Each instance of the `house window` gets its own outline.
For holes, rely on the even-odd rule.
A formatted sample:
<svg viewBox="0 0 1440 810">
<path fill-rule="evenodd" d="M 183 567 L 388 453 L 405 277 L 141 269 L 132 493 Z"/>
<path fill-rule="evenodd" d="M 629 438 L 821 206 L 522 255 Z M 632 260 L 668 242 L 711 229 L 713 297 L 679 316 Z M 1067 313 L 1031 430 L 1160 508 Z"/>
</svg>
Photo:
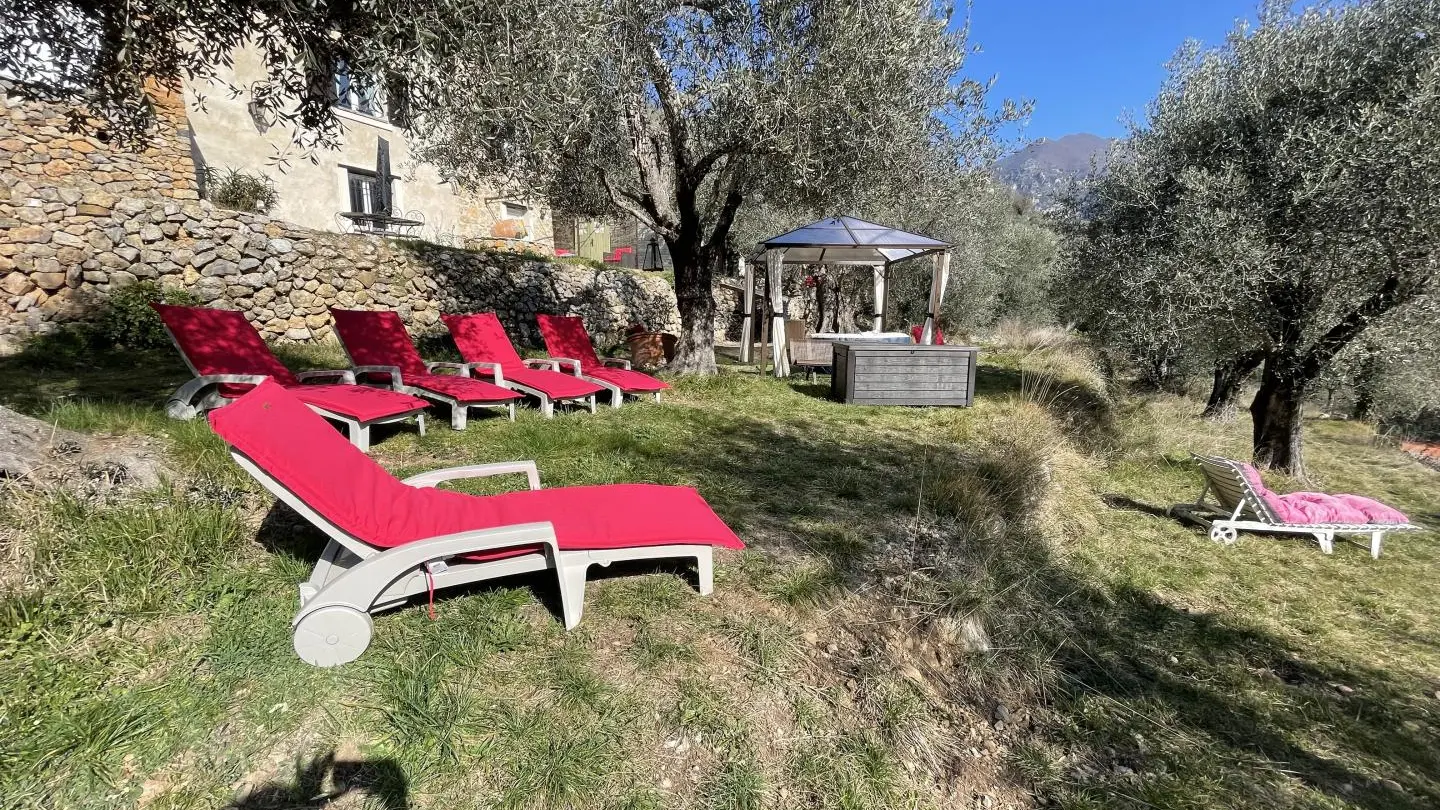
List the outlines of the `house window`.
<svg viewBox="0 0 1440 810">
<path fill-rule="evenodd" d="M 380 216 L 389 216 L 393 207 L 393 182 L 391 178 L 384 178 L 382 187 L 382 178 L 376 173 L 358 169 L 347 169 L 347 175 L 350 203 L 350 214 L 374 214 Z M 367 226 L 381 230 L 385 229 L 385 221 L 377 219 L 366 222 Z"/>
<path fill-rule="evenodd" d="M 337 62 L 334 78 L 335 106 L 344 109 L 382 119 L 385 114 L 381 102 L 378 84 L 370 77 L 357 72 L 352 72 L 346 61 L 342 59 Z"/>
<path fill-rule="evenodd" d="M 523 219 L 529 214 L 529 208 L 521 204 L 509 202 L 501 202 L 502 219 Z"/>
</svg>

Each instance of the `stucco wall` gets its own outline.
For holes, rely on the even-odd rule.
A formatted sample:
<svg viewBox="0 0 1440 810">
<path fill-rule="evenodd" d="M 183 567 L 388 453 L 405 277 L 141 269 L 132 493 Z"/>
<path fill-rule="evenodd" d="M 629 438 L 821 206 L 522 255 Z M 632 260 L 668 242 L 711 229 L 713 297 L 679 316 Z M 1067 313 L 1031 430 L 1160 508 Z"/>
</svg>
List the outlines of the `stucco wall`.
<svg viewBox="0 0 1440 810">
<path fill-rule="evenodd" d="M 284 125 L 263 126 L 250 114 L 248 91 L 233 95 L 229 86 L 244 88 L 266 75 L 257 51 L 247 47 L 233 52 L 233 66 L 220 72 L 215 83 L 186 86 L 185 90 L 196 159 L 201 165 L 223 169 L 236 168 L 270 177 L 279 193 L 279 201 L 271 215 L 316 230 L 340 231 L 347 225 L 337 214 L 351 209 L 345 168 L 375 171 L 378 139 L 389 141 L 396 215 L 418 212 L 426 223 L 420 234 L 429 241 L 458 245 L 487 246 L 549 254 L 554 251 L 551 212 L 537 202 L 487 189 L 472 194 L 442 180 L 434 166 L 413 160 L 404 133 L 382 120 L 346 110 L 337 110 L 345 129 L 338 148 L 308 151 L 292 143 L 292 132 Z M 502 220 L 501 202 L 506 199 L 525 204 L 530 210 L 522 223 Z"/>
</svg>

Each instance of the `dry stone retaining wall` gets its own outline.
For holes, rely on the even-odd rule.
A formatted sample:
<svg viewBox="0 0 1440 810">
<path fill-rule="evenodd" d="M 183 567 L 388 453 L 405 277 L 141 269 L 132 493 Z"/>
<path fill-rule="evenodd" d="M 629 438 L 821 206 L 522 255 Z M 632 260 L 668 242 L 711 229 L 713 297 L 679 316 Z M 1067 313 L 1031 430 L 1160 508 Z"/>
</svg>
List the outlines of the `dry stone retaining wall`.
<svg viewBox="0 0 1440 810">
<path fill-rule="evenodd" d="M 534 315 L 541 313 L 582 314 L 599 343 L 616 343 L 627 325 L 637 322 L 672 332 L 679 326 L 673 291 L 664 280 L 621 270 L 461 250 L 422 243 L 313 231 L 260 215 L 229 211 L 201 202 L 111 196 L 101 192 L 57 194 L 53 201 L 44 197 L 0 204 L 0 341 L 8 337 L 13 349 L 26 335 L 43 334 L 68 321 L 84 319 L 115 289 L 145 279 L 185 289 L 207 305 L 240 310 L 270 340 L 307 341 L 327 338 L 332 332 L 327 307 L 397 310 L 416 332 L 443 331 L 439 313 L 496 310 L 514 338 L 531 346 L 538 341 Z"/>
</svg>

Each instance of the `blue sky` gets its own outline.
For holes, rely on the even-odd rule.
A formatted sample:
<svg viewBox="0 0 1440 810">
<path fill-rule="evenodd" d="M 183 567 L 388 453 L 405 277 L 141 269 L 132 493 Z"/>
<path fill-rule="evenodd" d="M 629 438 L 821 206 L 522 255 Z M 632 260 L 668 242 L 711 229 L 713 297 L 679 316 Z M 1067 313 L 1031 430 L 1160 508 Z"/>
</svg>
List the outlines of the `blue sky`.
<svg viewBox="0 0 1440 810">
<path fill-rule="evenodd" d="M 993 98 L 1029 98 L 1036 105 L 1029 124 L 1017 134 L 1027 139 L 1054 138 L 1076 132 L 1088 132 L 1107 137 L 1124 135 L 1122 116 L 1128 110 L 1139 119 L 1165 77 L 1165 64 L 1186 39 L 1195 38 L 1209 44 L 1220 43 L 1239 17 L 1254 19 L 1259 0 L 973 0 L 971 42 L 983 48 L 967 62 L 965 73 L 976 78 L 996 76 Z"/>
</svg>

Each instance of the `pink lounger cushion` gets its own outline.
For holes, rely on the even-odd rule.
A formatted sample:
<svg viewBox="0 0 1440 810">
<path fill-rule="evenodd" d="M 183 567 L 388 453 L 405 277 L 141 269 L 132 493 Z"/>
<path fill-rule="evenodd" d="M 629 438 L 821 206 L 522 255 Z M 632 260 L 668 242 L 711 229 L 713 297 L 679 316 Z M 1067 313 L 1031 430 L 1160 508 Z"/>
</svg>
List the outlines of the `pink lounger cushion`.
<svg viewBox="0 0 1440 810">
<path fill-rule="evenodd" d="M 505 379 L 510 380 L 541 392 L 554 399 L 570 399 L 588 397 L 604 390 L 601 386 L 565 373 L 527 367 L 513 345 L 496 315 L 491 312 L 461 315 L 449 314 L 440 316 L 449 330 L 462 356 L 467 363 L 485 362 L 498 364 Z M 477 369 L 473 372 L 478 375 L 489 374 L 485 369 Z"/>
<path fill-rule="evenodd" d="M 401 482 L 337 434 L 282 386 L 266 381 L 225 408 L 212 412 L 208 418 L 215 432 L 328 520 L 367 544 L 383 548 L 464 531 L 543 521 L 553 523 L 561 550 L 578 550 L 678 544 L 705 544 L 740 549 L 744 545 L 693 488 L 637 484 L 557 488 L 481 497 L 432 488 L 414 487 Z M 526 547 L 485 555 L 489 558 L 530 550 Z"/>
<path fill-rule="evenodd" d="M 398 313 L 391 311 L 361 311 L 332 308 L 331 313 L 337 333 L 353 363 L 357 366 L 394 366 L 400 369 L 403 384 L 446 396 L 464 403 L 505 402 L 521 398 L 516 392 L 485 381 L 453 375 L 430 374 L 411 340 Z"/>
<path fill-rule="evenodd" d="M 1302 492 L 1280 495 L 1268 489 L 1264 484 L 1257 470 L 1251 465 L 1241 463 L 1241 470 L 1246 479 L 1281 521 L 1298 525 L 1331 524 L 1384 525 L 1409 523 L 1407 516 L 1392 507 L 1369 498 L 1347 494 L 1335 495 L 1311 492 Z"/>
<path fill-rule="evenodd" d="M 608 367 L 603 364 L 596 353 L 581 318 L 573 316 L 537 315 L 537 321 L 548 352 L 553 357 L 576 359 L 580 363 L 582 373 L 618 386 L 625 391 L 653 392 L 671 388 L 668 384 L 652 376 L 631 370 Z"/>
<path fill-rule="evenodd" d="M 345 384 L 304 384 L 276 358 L 259 334 L 239 311 L 151 303 L 198 375 L 263 375 L 294 391 L 302 401 L 320 408 L 365 422 L 426 409 L 427 401 L 403 393 Z M 220 395 L 236 398 L 252 386 L 228 384 L 220 386 Z"/>
</svg>

